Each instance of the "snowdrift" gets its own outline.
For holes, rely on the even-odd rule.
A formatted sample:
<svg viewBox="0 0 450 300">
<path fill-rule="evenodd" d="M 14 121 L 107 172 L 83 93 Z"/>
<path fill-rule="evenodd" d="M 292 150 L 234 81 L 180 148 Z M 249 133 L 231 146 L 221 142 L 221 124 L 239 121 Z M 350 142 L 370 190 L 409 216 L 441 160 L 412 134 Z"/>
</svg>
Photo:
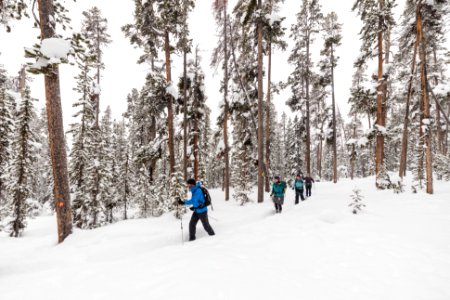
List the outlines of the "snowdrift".
<svg viewBox="0 0 450 300">
<path fill-rule="evenodd" d="M 412 300 L 450 300 L 450 184 L 436 181 L 436 195 L 404 193 L 397 195 L 390 191 L 375 191 L 373 178 L 355 181 L 341 180 L 338 184 L 316 183 L 312 197 L 295 206 L 293 191 L 289 189 L 282 214 L 276 214 L 268 197 L 262 205 L 254 203 L 241 207 L 233 201 L 225 202 L 221 190 L 211 190 L 214 208 L 210 213 L 210 222 L 217 236 L 209 237 L 198 223 L 196 242 L 182 242 L 180 221 L 169 215 L 158 218 L 129 220 L 91 231 L 76 230 L 61 246 L 56 244 L 56 222 L 53 216 L 40 217 L 30 222 L 24 237 L 17 240 L 0 235 L 0 296 L 2 300 L 23 299 L 273 299 Z M 353 187 L 361 189 L 366 207 L 360 214 L 354 215 L 348 206 Z M 189 213 L 183 220 L 185 241 L 188 237 Z"/>
</svg>

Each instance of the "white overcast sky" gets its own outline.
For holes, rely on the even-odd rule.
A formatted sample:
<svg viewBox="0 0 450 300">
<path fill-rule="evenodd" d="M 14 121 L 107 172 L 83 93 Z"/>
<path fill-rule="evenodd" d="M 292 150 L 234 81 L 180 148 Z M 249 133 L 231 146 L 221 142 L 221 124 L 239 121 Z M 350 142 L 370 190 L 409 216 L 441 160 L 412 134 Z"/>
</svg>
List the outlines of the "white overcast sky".
<svg viewBox="0 0 450 300">
<path fill-rule="evenodd" d="M 141 51 L 133 48 L 123 34 L 120 27 L 133 21 L 134 0 L 115 1 L 109 0 L 79 0 L 75 3 L 68 0 L 63 1 L 69 10 L 74 30 L 79 30 L 82 12 L 94 6 L 99 7 L 104 15 L 108 20 L 109 31 L 113 41 L 104 51 L 104 62 L 107 68 L 103 73 L 102 84 L 101 105 L 102 111 L 110 104 L 115 118 L 120 118 L 126 107 L 126 97 L 132 88 L 141 88 L 144 82 L 148 66 L 136 64 Z M 353 71 L 353 63 L 359 52 L 360 43 L 358 33 L 361 24 L 355 13 L 350 11 L 354 0 L 320 0 L 324 14 L 334 11 L 338 14 L 339 20 L 343 25 L 343 35 L 342 46 L 337 50 L 340 60 L 336 72 L 336 95 L 337 103 L 345 119 L 348 109 L 347 103 Z M 212 121 L 214 125 L 219 103 L 222 97 L 219 91 L 220 74 L 214 74 L 214 70 L 209 67 L 211 51 L 217 43 L 215 24 L 211 8 L 212 0 L 197 0 L 195 9 L 190 16 L 190 30 L 195 45 L 199 45 L 203 59 L 202 63 L 206 76 L 206 89 L 209 105 L 212 110 Z M 0 29 L 0 64 L 4 65 L 10 74 L 17 74 L 20 67 L 25 61 L 23 48 L 28 47 L 37 42 L 38 30 L 32 28 L 32 20 L 14 23 L 13 33 L 6 34 Z M 73 113 L 72 104 L 79 97 L 73 90 L 76 83 L 73 77 L 77 74 L 77 68 L 70 66 L 61 66 L 61 88 L 65 128 L 73 121 L 71 117 Z M 285 81 L 292 70 L 286 61 L 290 50 L 283 53 L 278 50 L 274 53 L 273 62 L 273 82 Z M 295 21 L 295 14 L 300 10 L 301 0 L 286 0 L 279 15 L 287 18 L 284 24 L 288 29 L 286 38 L 289 42 L 290 25 Z M 43 80 L 42 76 L 35 76 L 32 85 L 32 93 L 34 97 L 39 99 L 42 106 L 45 101 Z M 284 105 L 291 91 L 287 90 L 273 97 L 279 117 L 283 110 L 291 116 L 290 109 Z M 181 73 L 182 69 L 180 57 L 173 56 L 174 68 L 172 74 L 175 79 Z M 322 42 L 313 49 L 313 56 L 317 62 Z M 405 1 L 399 1 L 399 13 Z M 231 11 L 236 0 L 231 0 L 230 5 Z"/>
</svg>

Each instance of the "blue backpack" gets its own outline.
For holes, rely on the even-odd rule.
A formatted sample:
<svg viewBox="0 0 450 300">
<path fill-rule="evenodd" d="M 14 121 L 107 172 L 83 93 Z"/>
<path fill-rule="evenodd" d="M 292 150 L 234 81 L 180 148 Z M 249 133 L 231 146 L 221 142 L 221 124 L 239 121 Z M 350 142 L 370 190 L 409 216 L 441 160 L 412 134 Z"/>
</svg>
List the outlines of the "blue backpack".
<svg viewBox="0 0 450 300">
<path fill-rule="evenodd" d="M 301 180 L 296 180 L 295 183 L 295 188 L 298 189 L 303 189 L 303 181 Z"/>
</svg>

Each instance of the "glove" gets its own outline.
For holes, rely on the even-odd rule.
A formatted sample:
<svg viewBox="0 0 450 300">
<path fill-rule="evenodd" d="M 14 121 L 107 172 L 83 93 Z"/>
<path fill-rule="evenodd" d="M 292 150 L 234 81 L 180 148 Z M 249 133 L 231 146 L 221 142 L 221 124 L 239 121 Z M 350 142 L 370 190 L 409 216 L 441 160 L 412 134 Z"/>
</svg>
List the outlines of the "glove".
<svg viewBox="0 0 450 300">
<path fill-rule="evenodd" d="M 271 192 L 270 197 L 273 197 L 273 193 L 272 194 Z"/>
<path fill-rule="evenodd" d="M 177 200 L 177 204 L 182 205 L 184 205 L 186 203 L 182 200 L 180 199 L 182 198 L 178 197 L 175 199 Z"/>
<path fill-rule="evenodd" d="M 193 207 L 188 208 L 192 211 L 196 210 L 193 208 L 195 207 Z"/>
</svg>

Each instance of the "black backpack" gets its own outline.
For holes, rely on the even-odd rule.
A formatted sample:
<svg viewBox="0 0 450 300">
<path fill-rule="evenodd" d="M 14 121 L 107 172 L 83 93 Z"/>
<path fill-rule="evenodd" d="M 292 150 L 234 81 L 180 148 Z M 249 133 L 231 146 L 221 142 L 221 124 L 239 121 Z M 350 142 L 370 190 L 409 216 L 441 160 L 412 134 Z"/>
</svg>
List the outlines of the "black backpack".
<svg viewBox="0 0 450 300">
<path fill-rule="evenodd" d="M 201 187 L 201 189 L 203 193 L 204 199 L 204 203 L 199 207 L 202 208 L 212 205 L 211 204 L 211 197 L 208 190 L 204 187 Z"/>
</svg>

